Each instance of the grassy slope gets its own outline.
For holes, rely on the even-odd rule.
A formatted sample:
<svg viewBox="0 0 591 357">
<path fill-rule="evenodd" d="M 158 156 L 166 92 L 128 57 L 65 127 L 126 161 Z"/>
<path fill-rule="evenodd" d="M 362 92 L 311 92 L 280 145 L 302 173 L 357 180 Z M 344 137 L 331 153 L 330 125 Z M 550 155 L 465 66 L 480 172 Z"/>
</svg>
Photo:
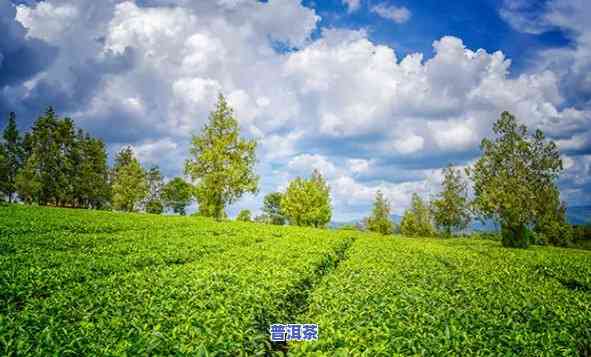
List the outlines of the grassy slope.
<svg viewBox="0 0 591 357">
<path fill-rule="evenodd" d="M 0 208 L 0 354 L 136 354 L 191 354 L 217 351 L 233 355 L 270 351 L 287 351 L 292 355 L 344 353 L 373 355 L 412 354 L 485 354 L 572 355 L 588 352 L 591 345 L 591 252 L 534 246 L 527 250 L 508 250 L 491 241 L 408 239 L 290 227 L 281 227 L 232 222 L 218 223 L 206 219 L 10 206 Z M 266 330 L 272 322 L 320 323 L 320 341 L 270 345 Z"/>
</svg>

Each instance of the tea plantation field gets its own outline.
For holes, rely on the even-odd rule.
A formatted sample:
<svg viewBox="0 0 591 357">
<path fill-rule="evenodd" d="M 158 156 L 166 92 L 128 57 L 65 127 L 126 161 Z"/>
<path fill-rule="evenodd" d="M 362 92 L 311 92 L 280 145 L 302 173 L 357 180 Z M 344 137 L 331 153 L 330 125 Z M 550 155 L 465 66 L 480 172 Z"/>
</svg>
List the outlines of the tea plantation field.
<svg viewBox="0 0 591 357">
<path fill-rule="evenodd" d="M 380 236 L 352 231 L 333 231 L 232 222 L 219 222 L 197 217 L 172 217 L 65 209 L 0 205 L 0 356 L 152 355 L 178 355 L 227 356 L 274 355 L 315 356 L 472 355 L 587 356 L 591 354 L 591 251 L 544 247 L 519 250 L 502 248 L 497 242 L 465 239 L 416 239 Z M 318 323 L 319 340 L 271 343 L 268 330 L 271 323 Z"/>
</svg>

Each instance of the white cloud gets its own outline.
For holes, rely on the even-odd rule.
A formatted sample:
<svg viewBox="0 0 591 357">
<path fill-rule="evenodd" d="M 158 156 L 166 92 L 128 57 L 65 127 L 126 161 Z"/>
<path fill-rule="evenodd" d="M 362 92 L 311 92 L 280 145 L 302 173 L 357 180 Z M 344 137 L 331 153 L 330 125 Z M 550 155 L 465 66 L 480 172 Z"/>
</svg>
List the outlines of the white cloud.
<svg viewBox="0 0 591 357">
<path fill-rule="evenodd" d="M 52 41 L 60 38 L 69 28 L 72 21 L 80 15 L 78 8 L 71 4 L 53 4 L 49 2 L 40 2 L 34 10 L 24 5 L 17 6 L 17 19 L 26 27 L 30 29 L 28 36 L 45 40 Z"/>
<path fill-rule="evenodd" d="M 406 23 L 411 17 L 411 12 L 406 7 L 402 6 L 399 7 L 391 5 L 387 5 L 386 3 L 381 3 L 372 7 L 371 10 L 374 14 L 375 13 L 381 17 L 395 22 L 399 24 Z"/>
<path fill-rule="evenodd" d="M 335 165 L 326 158 L 321 155 L 315 154 L 302 154 L 291 159 L 287 165 L 289 169 L 298 173 L 304 173 L 304 176 L 309 176 L 313 170 L 317 170 L 324 176 L 329 178 L 333 177 L 339 173 Z"/>
<path fill-rule="evenodd" d="M 358 10 L 360 10 L 359 9 L 361 5 L 361 0 L 342 0 L 342 3 L 347 6 L 348 13 L 352 13 Z"/>
<path fill-rule="evenodd" d="M 439 148 L 449 151 L 462 151 L 475 146 L 480 142 L 480 138 L 469 126 L 470 122 L 465 121 L 459 122 L 431 122 L 427 124 L 431 130 L 436 143 Z"/>
<path fill-rule="evenodd" d="M 346 165 L 353 174 L 367 173 L 370 169 L 370 164 L 372 163 L 368 160 L 364 159 L 360 159 L 352 158 L 354 159 L 349 159 L 346 161 Z"/>
<path fill-rule="evenodd" d="M 414 153 L 423 149 L 424 145 L 424 141 L 423 137 L 413 134 L 408 134 L 410 135 L 401 136 L 396 139 L 394 139 L 392 148 L 397 152 L 403 154 L 409 154 Z"/>
<path fill-rule="evenodd" d="M 259 202 L 264 194 L 283 186 L 293 175 L 307 176 L 314 167 L 327 174 L 335 198 L 336 218 L 367 211 L 377 189 L 382 189 L 398 209 L 403 209 L 414 190 L 428 195 L 434 184 L 438 168 L 474 152 L 501 112 L 508 109 L 531 128 L 541 128 L 557 139 L 562 150 L 583 151 L 589 147 L 589 106 L 571 106 L 561 88 L 565 74 L 546 67 L 511 76 L 511 62 L 503 53 L 466 48 L 462 40 L 448 35 L 433 42 L 434 54 L 430 59 L 417 52 L 400 58 L 392 47 L 372 42 L 365 30 L 323 29 L 317 38 L 310 40 L 320 18 L 315 11 L 294 0 L 274 0 L 266 3 L 243 0 L 176 2 L 177 6 L 156 6 L 176 3 L 171 0 L 153 0 L 154 7 L 143 7 L 133 2 L 106 3 L 97 7 L 89 0 L 67 3 L 51 0 L 29 6 L 19 5 L 18 18 L 29 30 L 29 36 L 45 39 L 61 51 L 54 65 L 28 83 L 30 93 L 45 80 L 68 93 L 76 93 L 82 85 L 70 69 L 76 66 L 93 72 L 92 61 L 114 62 L 127 60 L 129 69 L 118 71 L 97 70 L 99 76 L 87 101 L 80 101 L 68 114 L 114 146 L 132 143 L 146 161 L 159 162 L 172 175 L 180 174 L 191 134 L 202 128 L 220 90 L 227 96 L 245 135 L 258 139 L 259 172 L 263 184 L 260 196 L 249 198 L 248 205 Z M 577 40 L 576 51 L 560 51 L 555 59 L 567 64 L 571 75 L 578 74 L 578 87 L 585 88 L 588 74 L 588 28 L 581 17 L 572 28 Z M 395 21 L 406 22 L 411 15 L 407 8 L 377 5 L 371 10 Z M 557 26 L 570 26 L 557 4 L 547 21 Z M 274 50 L 274 40 L 295 48 L 283 54 Z M 348 1 L 349 11 L 361 2 Z M 584 165 L 573 156 L 574 166 Z"/>
</svg>

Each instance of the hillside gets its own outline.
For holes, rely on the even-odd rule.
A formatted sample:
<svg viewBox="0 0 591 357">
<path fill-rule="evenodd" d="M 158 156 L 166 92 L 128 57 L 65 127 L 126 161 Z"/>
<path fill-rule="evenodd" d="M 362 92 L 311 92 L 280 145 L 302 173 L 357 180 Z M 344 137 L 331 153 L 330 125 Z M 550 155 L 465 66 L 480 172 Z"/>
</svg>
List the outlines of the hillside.
<svg viewBox="0 0 591 357">
<path fill-rule="evenodd" d="M 337 231 L 231 222 L 216 222 L 209 219 L 17 206 L 0 206 L 0 355 L 203 355 L 216 352 L 229 355 L 282 352 L 299 357 L 311 352 L 377 355 L 501 354 L 506 355 L 583 355 L 591 353 L 591 338 L 588 326 L 591 316 L 591 252 L 549 247 L 531 247 L 527 250 L 507 249 L 492 241 L 461 239 L 415 239 L 379 236 L 350 231 Z M 271 344 L 268 327 L 273 323 L 318 323 L 318 340 Z"/>
</svg>

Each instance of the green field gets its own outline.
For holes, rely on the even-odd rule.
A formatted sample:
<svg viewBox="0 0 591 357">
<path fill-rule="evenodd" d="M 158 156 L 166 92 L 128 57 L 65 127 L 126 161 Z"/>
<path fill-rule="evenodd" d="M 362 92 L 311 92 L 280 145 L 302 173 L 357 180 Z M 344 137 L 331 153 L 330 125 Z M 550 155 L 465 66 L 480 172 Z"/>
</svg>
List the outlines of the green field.
<svg viewBox="0 0 591 357">
<path fill-rule="evenodd" d="M 64 209 L 12 206 L 0 207 L 0 355 L 248 355 L 261 354 L 369 356 L 414 355 L 589 355 L 591 351 L 591 251 L 533 246 L 526 250 L 507 249 L 492 241 L 461 239 L 415 239 L 379 236 L 351 231 L 335 231 L 231 222 L 217 222 L 204 218 L 159 216 Z M 270 343 L 268 329 L 271 323 L 319 323 L 319 339 L 313 342 Z"/>
</svg>

